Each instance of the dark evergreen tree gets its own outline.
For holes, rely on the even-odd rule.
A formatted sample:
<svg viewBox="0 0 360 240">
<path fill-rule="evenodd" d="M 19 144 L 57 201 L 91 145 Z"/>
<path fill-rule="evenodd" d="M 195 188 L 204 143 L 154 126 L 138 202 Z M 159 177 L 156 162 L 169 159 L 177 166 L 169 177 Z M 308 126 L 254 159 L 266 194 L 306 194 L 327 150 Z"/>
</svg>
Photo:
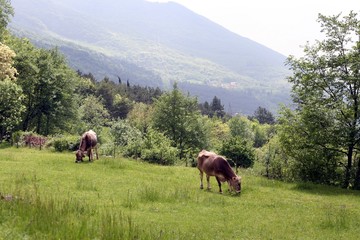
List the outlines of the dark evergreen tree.
<svg viewBox="0 0 360 240">
<path fill-rule="evenodd" d="M 221 100 L 215 96 L 212 101 L 211 105 L 210 106 L 211 112 L 212 112 L 210 116 L 212 117 L 216 117 L 223 118 L 225 115 L 224 107 L 221 103 Z"/>
<path fill-rule="evenodd" d="M 275 124 L 275 120 L 273 114 L 265 108 L 260 106 L 259 106 L 252 117 L 248 117 L 251 119 L 256 119 L 258 120 L 260 124 Z"/>
</svg>

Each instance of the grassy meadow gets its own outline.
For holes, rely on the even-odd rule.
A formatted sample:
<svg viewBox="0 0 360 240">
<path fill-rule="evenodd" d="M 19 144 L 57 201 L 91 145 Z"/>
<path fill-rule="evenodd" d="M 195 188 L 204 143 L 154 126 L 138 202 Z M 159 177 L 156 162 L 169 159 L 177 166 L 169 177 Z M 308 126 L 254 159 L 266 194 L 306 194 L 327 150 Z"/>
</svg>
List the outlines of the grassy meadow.
<svg viewBox="0 0 360 240">
<path fill-rule="evenodd" d="M 101 158 L 93 163 L 86 162 L 79 164 L 74 163 L 75 157 L 73 153 L 56 153 L 50 151 L 24 148 L 2 147 L 0 151 L 0 239 L 358 239 L 360 235 L 360 193 L 331 187 L 308 184 L 293 184 L 270 180 L 257 176 L 250 170 L 241 170 L 242 181 L 242 193 L 234 196 L 226 191 L 222 195 L 218 193 L 218 189 L 215 178 L 211 178 L 212 191 L 199 190 L 199 175 L 197 169 L 178 166 L 168 167 L 153 165 L 138 161 L 121 158 Z M 225 183 L 224 190 L 228 189 Z"/>
</svg>

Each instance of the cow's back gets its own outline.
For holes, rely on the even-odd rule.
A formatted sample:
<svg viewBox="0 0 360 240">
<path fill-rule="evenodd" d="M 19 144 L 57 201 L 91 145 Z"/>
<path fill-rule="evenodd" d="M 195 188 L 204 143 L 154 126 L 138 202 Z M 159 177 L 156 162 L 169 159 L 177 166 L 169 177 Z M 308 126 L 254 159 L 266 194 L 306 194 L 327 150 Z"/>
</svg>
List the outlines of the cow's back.
<svg viewBox="0 0 360 240">
<path fill-rule="evenodd" d="M 199 153 L 198 160 L 198 169 L 203 172 L 210 176 L 220 176 L 220 175 L 228 179 L 229 178 L 233 177 L 235 175 L 229 164 L 225 158 L 214 153 L 203 150 Z"/>
<path fill-rule="evenodd" d="M 97 144 L 97 137 L 95 132 L 91 130 L 89 131 L 84 133 L 81 139 L 80 148 L 83 151 L 85 151 L 96 146 Z"/>
</svg>

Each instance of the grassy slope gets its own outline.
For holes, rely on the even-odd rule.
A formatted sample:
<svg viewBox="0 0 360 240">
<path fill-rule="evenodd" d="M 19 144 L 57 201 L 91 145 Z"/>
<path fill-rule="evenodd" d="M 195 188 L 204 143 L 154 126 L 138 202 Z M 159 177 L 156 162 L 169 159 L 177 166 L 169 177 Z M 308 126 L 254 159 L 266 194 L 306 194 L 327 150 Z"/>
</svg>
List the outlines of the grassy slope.
<svg viewBox="0 0 360 240">
<path fill-rule="evenodd" d="M 250 171 L 242 171 L 243 191 L 239 197 L 226 193 L 222 195 L 218 194 L 215 179 L 211 179 L 213 188 L 210 192 L 199 189 L 198 169 L 181 167 L 162 167 L 125 159 L 104 158 L 93 163 L 74 164 L 74 154 L 66 153 L 62 154 L 31 149 L 2 148 L 0 152 L 0 194 L 10 199 L 0 199 L 0 239 L 20 239 L 28 237 L 32 239 L 119 239 L 124 238 L 155 239 L 325 239 L 357 239 L 360 233 L 360 214 L 359 193 L 335 188 L 305 184 L 296 185 L 267 180 L 253 175 Z"/>
</svg>

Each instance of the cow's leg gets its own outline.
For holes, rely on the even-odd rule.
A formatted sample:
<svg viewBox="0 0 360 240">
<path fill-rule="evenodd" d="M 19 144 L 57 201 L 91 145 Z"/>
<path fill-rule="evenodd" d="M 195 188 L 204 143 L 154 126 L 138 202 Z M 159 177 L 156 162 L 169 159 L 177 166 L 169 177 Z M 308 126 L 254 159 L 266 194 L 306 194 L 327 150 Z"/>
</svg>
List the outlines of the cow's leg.
<svg viewBox="0 0 360 240">
<path fill-rule="evenodd" d="M 207 183 L 207 189 L 210 190 L 211 189 L 210 182 L 210 176 L 208 175 L 206 175 Z"/>
<path fill-rule="evenodd" d="M 219 189 L 219 191 L 222 195 L 221 182 L 217 176 L 216 179 L 218 183 Z"/>
<path fill-rule="evenodd" d="M 89 162 L 91 162 L 93 158 L 92 155 L 92 150 L 90 147 L 87 152 L 89 158 Z"/>
<path fill-rule="evenodd" d="M 200 189 L 203 189 L 203 173 L 200 169 L 200 175 L 199 173 L 200 177 Z"/>
<path fill-rule="evenodd" d="M 98 156 L 97 146 L 96 148 L 95 146 L 96 157 L 97 161 L 99 159 Z"/>
</svg>

